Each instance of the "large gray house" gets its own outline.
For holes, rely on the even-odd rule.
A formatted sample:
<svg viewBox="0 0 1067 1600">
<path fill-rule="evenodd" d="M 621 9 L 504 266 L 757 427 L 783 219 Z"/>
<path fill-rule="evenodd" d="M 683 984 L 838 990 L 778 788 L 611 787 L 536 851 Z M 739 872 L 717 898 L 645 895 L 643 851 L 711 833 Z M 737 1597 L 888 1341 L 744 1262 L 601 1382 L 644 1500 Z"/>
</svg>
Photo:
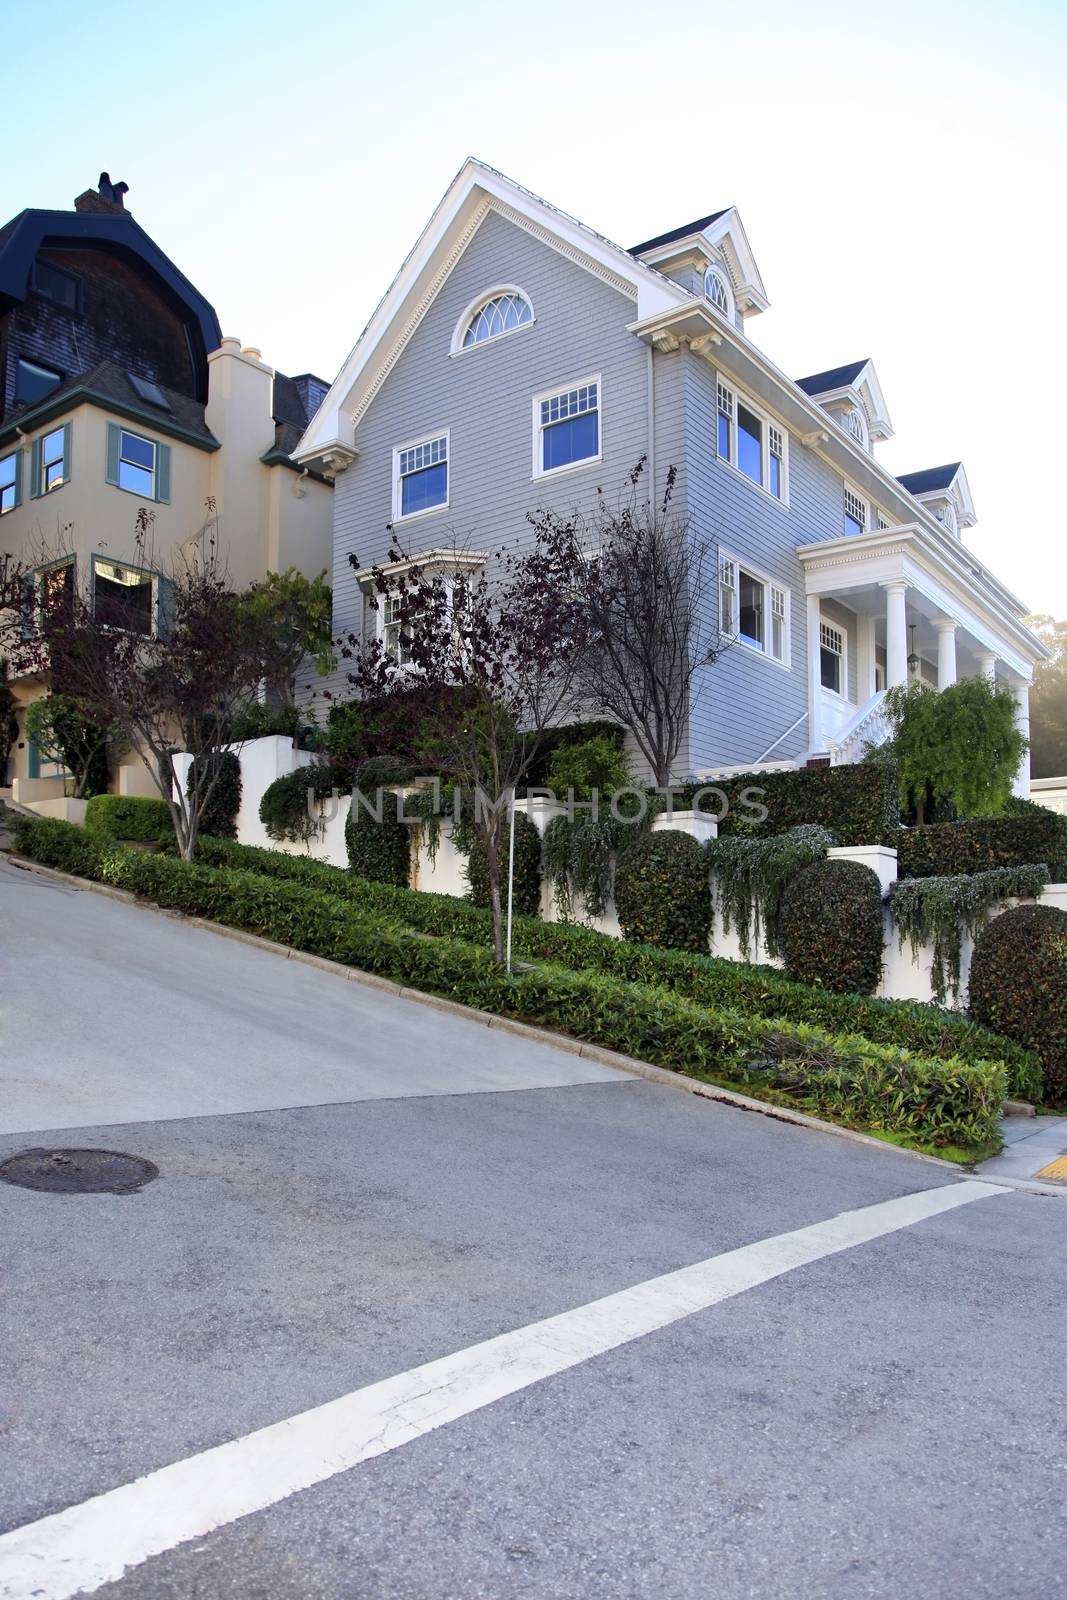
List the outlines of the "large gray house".
<svg viewBox="0 0 1067 1600">
<path fill-rule="evenodd" d="M 296 460 L 334 475 L 334 623 L 339 630 L 389 629 L 389 617 L 366 604 L 366 568 L 386 558 L 392 522 L 406 552 L 448 562 L 457 545 L 488 553 L 518 535 L 535 507 L 592 509 L 598 487 L 614 495 L 642 455 L 657 485 L 671 464 L 678 470 L 676 501 L 720 547 L 720 615 L 736 641 L 716 665 L 691 718 L 686 768 L 692 774 L 813 759 L 854 760 L 885 732 L 880 709 L 885 689 L 918 674 L 940 687 L 982 672 L 1012 685 L 1025 728 L 1032 668 L 1045 652 L 1023 623 L 1026 608 L 963 544 L 975 518 L 966 476 L 959 462 L 895 478 L 877 462 L 877 446 L 893 432 L 873 363 L 862 358 L 795 381 L 783 374 L 747 336 L 748 322 L 769 303 L 737 209 L 718 211 L 625 250 L 475 160 L 466 162 L 381 301 L 294 453 Z"/>
</svg>

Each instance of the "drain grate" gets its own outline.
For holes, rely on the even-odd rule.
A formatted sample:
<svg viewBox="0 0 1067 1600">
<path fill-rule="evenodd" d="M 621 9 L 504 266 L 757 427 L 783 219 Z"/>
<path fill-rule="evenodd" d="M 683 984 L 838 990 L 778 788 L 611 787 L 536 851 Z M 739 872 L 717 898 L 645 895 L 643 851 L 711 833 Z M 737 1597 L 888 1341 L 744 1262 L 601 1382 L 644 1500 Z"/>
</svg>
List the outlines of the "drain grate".
<svg viewBox="0 0 1067 1600">
<path fill-rule="evenodd" d="M 158 1176 L 158 1169 L 151 1161 L 124 1153 L 98 1149 L 58 1149 L 38 1148 L 19 1152 L 0 1163 L 0 1181 L 34 1190 L 61 1193 L 97 1193 L 128 1194 L 136 1192 Z"/>
</svg>

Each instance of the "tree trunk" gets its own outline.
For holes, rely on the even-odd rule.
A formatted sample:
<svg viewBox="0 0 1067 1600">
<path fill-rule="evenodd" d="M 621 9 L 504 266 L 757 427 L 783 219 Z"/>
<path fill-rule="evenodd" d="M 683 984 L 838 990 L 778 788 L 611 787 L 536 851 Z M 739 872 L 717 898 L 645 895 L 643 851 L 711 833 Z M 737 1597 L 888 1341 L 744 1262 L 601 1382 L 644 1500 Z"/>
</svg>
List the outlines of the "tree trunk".
<svg viewBox="0 0 1067 1600">
<path fill-rule="evenodd" d="M 488 832 L 485 840 L 490 899 L 493 927 L 494 948 L 497 961 L 502 965 L 506 958 L 505 933 L 503 919 L 499 862 L 497 850 L 498 836 L 498 822 L 494 813 L 494 824 Z"/>
</svg>

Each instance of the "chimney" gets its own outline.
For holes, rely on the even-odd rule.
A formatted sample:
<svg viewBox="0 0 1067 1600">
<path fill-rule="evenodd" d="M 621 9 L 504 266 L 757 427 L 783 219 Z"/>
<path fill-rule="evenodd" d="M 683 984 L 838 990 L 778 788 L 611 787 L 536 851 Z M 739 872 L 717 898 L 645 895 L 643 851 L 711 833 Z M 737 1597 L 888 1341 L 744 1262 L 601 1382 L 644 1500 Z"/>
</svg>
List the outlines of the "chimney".
<svg viewBox="0 0 1067 1600">
<path fill-rule="evenodd" d="M 75 198 L 74 205 L 77 212 L 112 214 L 125 212 L 124 196 L 128 191 L 128 185 L 122 181 L 112 184 L 108 173 L 105 171 L 100 174 L 97 190 L 88 189 Z"/>
</svg>

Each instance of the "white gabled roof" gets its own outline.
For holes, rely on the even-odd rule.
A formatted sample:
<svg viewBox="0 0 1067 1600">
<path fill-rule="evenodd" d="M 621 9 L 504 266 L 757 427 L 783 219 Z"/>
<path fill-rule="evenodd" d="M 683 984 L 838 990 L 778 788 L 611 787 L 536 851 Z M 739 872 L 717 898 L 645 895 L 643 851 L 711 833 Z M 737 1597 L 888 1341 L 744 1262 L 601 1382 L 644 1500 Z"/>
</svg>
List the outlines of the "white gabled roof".
<svg viewBox="0 0 1067 1600">
<path fill-rule="evenodd" d="M 359 338 L 293 454 L 297 462 L 318 459 L 335 466 L 347 465 L 357 453 L 356 425 L 485 215 L 492 208 L 637 301 L 638 317 L 650 316 L 686 301 L 686 291 L 652 267 L 480 161 L 471 158 L 464 162 Z"/>
</svg>

